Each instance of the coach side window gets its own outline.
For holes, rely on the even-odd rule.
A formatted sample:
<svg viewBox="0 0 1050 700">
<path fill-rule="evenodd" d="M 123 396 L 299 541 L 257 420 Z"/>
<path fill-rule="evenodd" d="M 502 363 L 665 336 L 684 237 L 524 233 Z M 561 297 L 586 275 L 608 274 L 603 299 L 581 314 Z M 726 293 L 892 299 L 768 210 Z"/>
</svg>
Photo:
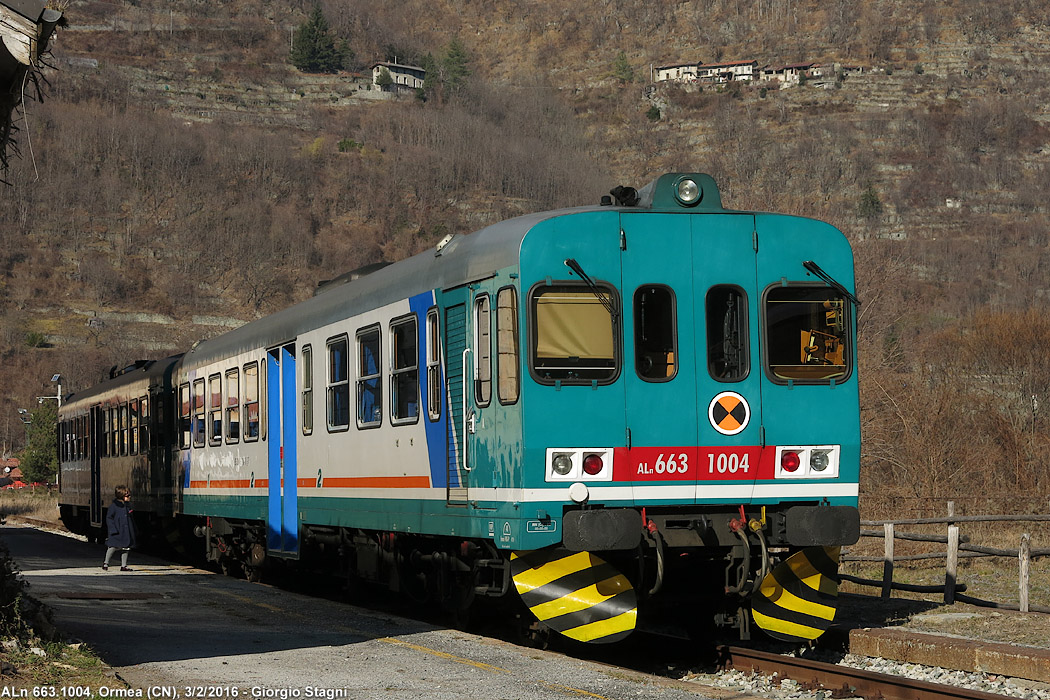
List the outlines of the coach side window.
<svg viewBox="0 0 1050 700">
<path fill-rule="evenodd" d="M 719 285 L 711 288 L 707 293 L 705 305 L 707 341 L 707 362 L 710 376 L 717 381 L 732 382 L 743 380 L 749 373 L 748 321 L 747 312 L 747 300 L 742 289 L 728 285 Z"/>
<path fill-rule="evenodd" d="M 395 424 L 415 423 L 419 414 L 418 399 L 419 385 L 417 331 L 416 317 L 414 315 L 408 318 L 392 322 L 390 327 L 392 356 L 390 374 L 392 419 Z"/>
<path fill-rule="evenodd" d="M 140 454 L 147 454 L 149 447 L 149 418 L 150 414 L 149 407 L 149 395 L 140 398 L 139 403 L 139 450 Z"/>
<path fill-rule="evenodd" d="M 109 456 L 119 456 L 119 408 L 108 408 L 109 424 L 109 431 L 110 441 L 108 453 Z"/>
<path fill-rule="evenodd" d="M 518 400 L 520 383 L 519 376 L 519 333 L 517 295 L 514 287 L 507 287 L 499 290 L 497 297 L 497 388 L 499 399 L 502 404 L 513 404 Z"/>
<path fill-rule="evenodd" d="M 221 378 L 219 374 L 212 374 L 208 380 L 208 414 L 207 425 L 208 441 L 210 445 L 215 446 L 221 444 L 222 434 L 222 403 Z"/>
<path fill-rule="evenodd" d="M 312 345 L 306 345 L 302 347 L 300 361 L 302 366 L 303 374 L 302 403 L 302 428 L 305 435 L 311 434 L 313 429 L 313 370 L 312 349 Z"/>
<path fill-rule="evenodd" d="M 128 405 L 125 403 L 118 408 L 119 416 L 120 446 L 120 453 L 123 457 L 129 454 L 129 428 Z"/>
<path fill-rule="evenodd" d="M 254 362 L 244 366 L 244 401 L 245 419 L 247 426 L 243 438 L 246 442 L 258 440 L 260 435 L 259 375 L 258 363 Z"/>
<path fill-rule="evenodd" d="M 139 399 L 133 399 L 129 404 L 129 454 L 134 455 L 138 454 L 139 450 L 138 441 L 139 443 L 139 425 L 140 419 L 139 415 L 140 407 L 140 403 Z"/>
<path fill-rule="evenodd" d="M 677 372 L 677 357 L 676 308 L 674 292 L 664 285 L 647 285 L 636 289 L 633 307 L 634 321 L 635 360 L 637 373 L 644 381 L 659 382 L 672 380 Z"/>
<path fill-rule="evenodd" d="M 202 378 L 193 381 L 193 418 L 192 422 L 193 438 L 193 447 L 203 447 L 205 443 L 205 380 Z"/>
<path fill-rule="evenodd" d="M 490 300 L 488 294 L 475 298 L 474 339 L 475 371 L 474 383 L 476 403 L 480 406 L 487 406 L 491 400 L 492 383 L 491 370 L 491 337 Z"/>
<path fill-rule="evenodd" d="M 180 385 L 179 392 L 180 401 L 179 416 L 180 448 L 185 449 L 190 448 L 191 436 L 191 416 L 190 387 L 188 383 Z"/>
<path fill-rule="evenodd" d="M 348 370 L 349 366 L 348 349 L 348 337 L 344 335 L 333 339 L 329 339 L 327 344 L 328 358 L 327 398 L 328 426 L 329 430 L 346 430 L 349 426 L 349 383 Z"/>
<path fill-rule="evenodd" d="M 428 416 L 431 421 L 440 420 L 443 398 L 443 388 L 441 383 L 440 364 L 440 328 L 438 310 L 434 308 L 428 311 L 426 320 L 427 364 L 427 394 Z"/>
<path fill-rule="evenodd" d="M 377 426 L 381 424 L 382 418 L 381 346 L 381 336 L 379 326 L 357 331 L 358 361 L 357 384 L 357 423 L 360 428 Z"/>
<path fill-rule="evenodd" d="M 234 443 L 238 441 L 240 434 L 240 403 L 239 380 L 239 370 L 236 368 L 226 371 L 226 384 L 227 398 L 224 415 L 226 439 L 227 443 Z"/>
</svg>

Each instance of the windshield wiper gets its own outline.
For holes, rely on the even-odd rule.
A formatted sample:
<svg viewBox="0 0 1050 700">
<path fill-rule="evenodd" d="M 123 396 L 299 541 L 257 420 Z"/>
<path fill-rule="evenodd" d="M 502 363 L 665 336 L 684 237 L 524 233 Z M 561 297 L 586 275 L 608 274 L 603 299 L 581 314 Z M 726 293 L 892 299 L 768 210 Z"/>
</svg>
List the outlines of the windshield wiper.
<svg viewBox="0 0 1050 700">
<path fill-rule="evenodd" d="M 564 261 L 564 264 L 575 273 L 586 283 L 603 306 L 614 320 L 618 318 L 618 313 L 614 305 L 599 286 L 587 275 L 579 264 L 575 259 L 569 258 Z"/>
<path fill-rule="evenodd" d="M 843 295 L 857 307 L 859 308 L 860 302 L 858 298 L 854 295 L 844 286 L 828 274 L 813 261 L 803 261 L 803 266 L 818 277 Z"/>
</svg>

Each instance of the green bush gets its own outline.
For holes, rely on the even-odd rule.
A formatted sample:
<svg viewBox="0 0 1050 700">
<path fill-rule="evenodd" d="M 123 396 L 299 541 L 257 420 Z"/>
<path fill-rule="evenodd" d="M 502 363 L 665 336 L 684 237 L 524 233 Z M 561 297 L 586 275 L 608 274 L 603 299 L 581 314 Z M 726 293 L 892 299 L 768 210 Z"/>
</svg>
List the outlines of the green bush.
<svg viewBox="0 0 1050 700">
<path fill-rule="evenodd" d="M 47 339 L 45 334 L 38 332 L 32 331 L 25 334 L 25 342 L 28 347 L 35 348 L 47 347 Z"/>
</svg>

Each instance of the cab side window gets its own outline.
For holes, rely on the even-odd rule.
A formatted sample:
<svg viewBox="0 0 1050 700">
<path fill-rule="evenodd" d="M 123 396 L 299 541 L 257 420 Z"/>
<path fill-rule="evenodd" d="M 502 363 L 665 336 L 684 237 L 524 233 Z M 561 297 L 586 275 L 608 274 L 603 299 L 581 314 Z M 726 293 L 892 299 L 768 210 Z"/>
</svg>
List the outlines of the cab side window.
<svg viewBox="0 0 1050 700">
<path fill-rule="evenodd" d="M 520 391 L 519 368 L 519 338 L 517 293 L 513 287 L 506 287 L 499 290 L 497 297 L 497 360 L 498 394 L 500 402 L 504 404 L 512 404 L 517 402 Z"/>
<path fill-rule="evenodd" d="M 440 329 L 438 310 L 435 308 L 428 311 L 426 323 L 427 345 L 427 389 L 428 417 L 432 422 L 440 419 L 443 400 L 443 388 L 441 380 Z"/>
<path fill-rule="evenodd" d="M 475 358 L 475 371 L 474 382 L 476 403 L 480 406 L 487 406 L 491 400 L 492 385 L 491 366 L 491 337 L 490 300 L 487 294 L 476 298 L 474 306 L 475 310 L 474 340 Z"/>
</svg>

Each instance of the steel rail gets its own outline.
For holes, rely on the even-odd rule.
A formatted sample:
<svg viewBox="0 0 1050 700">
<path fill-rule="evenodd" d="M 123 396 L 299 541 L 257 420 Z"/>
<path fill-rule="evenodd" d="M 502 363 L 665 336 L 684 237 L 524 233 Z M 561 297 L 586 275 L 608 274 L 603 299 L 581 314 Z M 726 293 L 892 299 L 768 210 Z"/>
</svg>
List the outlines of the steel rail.
<svg viewBox="0 0 1050 700">
<path fill-rule="evenodd" d="M 767 652 L 728 646 L 719 646 L 719 664 L 722 668 L 765 673 L 776 673 L 782 678 L 789 678 L 803 685 L 819 686 L 833 693 L 833 697 L 850 697 L 857 695 L 867 698 L 882 698 L 886 700 L 1003 700 L 1003 695 L 907 678 Z"/>
</svg>

